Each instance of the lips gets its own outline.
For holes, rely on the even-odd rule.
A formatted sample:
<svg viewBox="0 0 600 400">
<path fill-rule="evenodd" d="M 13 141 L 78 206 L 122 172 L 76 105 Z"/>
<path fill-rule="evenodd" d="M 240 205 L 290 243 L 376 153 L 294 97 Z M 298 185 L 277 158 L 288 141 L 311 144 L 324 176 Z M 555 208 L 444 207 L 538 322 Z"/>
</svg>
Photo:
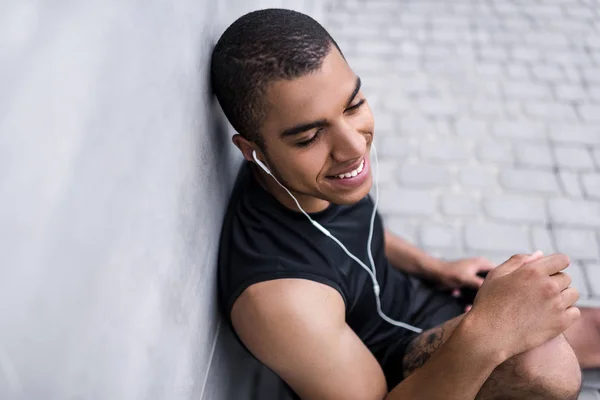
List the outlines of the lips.
<svg viewBox="0 0 600 400">
<path fill-rule="evenodd" d="M 357 168 L 348 172 L 334 176 L 333 178 L 338 179 L 346 179 L 350 178 L 355 177 L 361 173 L 363 171 L 364 167 L 364 159 L 363 159 Z"/>
<path fill-rule="evenodd" d="M 329 178 L 336 179 L 346 179 L 354 177 L 358 175 L 363 171 L 365 164 L 365 159 L 363 158 L 362 160 L 352 166 L 351 166 L 340 172 L 329 176 Z"/>
</svg>

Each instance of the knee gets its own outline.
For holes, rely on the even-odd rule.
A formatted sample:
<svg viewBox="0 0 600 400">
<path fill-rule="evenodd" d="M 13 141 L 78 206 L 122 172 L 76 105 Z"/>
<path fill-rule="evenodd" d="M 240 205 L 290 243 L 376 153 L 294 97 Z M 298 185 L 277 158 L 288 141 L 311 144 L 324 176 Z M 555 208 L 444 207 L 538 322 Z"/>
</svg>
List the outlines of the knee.
<svg viewBox="0 0 600 400">
<path fill-rule="evenodd" d="M 582 375 L 578 360 L 573 350 L 565 338 L 562 335 L 537 348 L 522 354 L 515 363 L 515 370 L 516 378 L 533 393 L 538 394 L 539 398 L 550 399 L 577 399 L 582 384 Z"/>
</svg>

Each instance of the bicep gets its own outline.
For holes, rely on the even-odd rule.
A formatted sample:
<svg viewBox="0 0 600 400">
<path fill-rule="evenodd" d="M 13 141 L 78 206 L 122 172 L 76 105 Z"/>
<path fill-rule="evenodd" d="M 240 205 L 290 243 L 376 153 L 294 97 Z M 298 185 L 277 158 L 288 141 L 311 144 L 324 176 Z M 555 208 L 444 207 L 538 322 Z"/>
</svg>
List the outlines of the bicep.
<svg viewBox="0 0 600 400">
<path fill-rule="evenodd" d="M 244 292 L 236 302 L 232 310 L 232 321 L 237 334 L 252 353 L 290 385 L 294 391 L 304 399 L 382 399 L 387 393 L 385 378 L 377 361 L 358 337 L 345 322 L 344 302 L 336 290 L 326 285 L 302 279 L 283 279 L 254 284 Z"/>
</svg>

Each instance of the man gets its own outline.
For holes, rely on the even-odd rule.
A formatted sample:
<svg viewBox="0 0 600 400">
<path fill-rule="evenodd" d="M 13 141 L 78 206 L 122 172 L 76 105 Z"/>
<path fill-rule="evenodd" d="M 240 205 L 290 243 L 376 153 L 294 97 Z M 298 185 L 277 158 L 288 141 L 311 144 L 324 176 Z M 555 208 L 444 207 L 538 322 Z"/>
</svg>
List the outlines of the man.
<svg viewBox="0 0 600 400">
<path fill-rule="evenodd" d="M 253 12 L 238 19 L 223 34 L 214 50 L 211 68 L 213 88 L 225 114 L 238 133 L 232 139 L 245 158 L 223 226 L 219 263 L 219 289 L 224 311 L 241 341 L 255 357 L 278 374 L 303 399 L 562 399 L 576 399 L 581 381 L 580 367 L 600 366 L 600 313 L 572 306 L 579 296 L 562 270 L 570 264 L 566 255 L 517 255 L 494 269 L 487 260 L 473 259 L 449 263 L 434 259 L 383 228 L 379 215 L 375 215 L 371 246 L 382 313 L 391 318 L 426 330 L 420 334 L 383 320 L 379 314 L 371 275 L 341 248 L 336 239 L 368 267 L 371 215 L 374 205 L 369 193 L 373 182 L 370 152 L 374 138 L 374 121 L 359 80 L 345 60 L 336 43 L 316 21 L 295 11 L 271 9 Z M 446 291 L 435 290 L 422 282 L 434 282 L 447 289 L 481 286 L 471 310 L 466 315 L 460 302 Z M 491 270 L 483 283 L 478 272 Z M 307 216 L 325 229 L 313 225 Z"/>
</svg>

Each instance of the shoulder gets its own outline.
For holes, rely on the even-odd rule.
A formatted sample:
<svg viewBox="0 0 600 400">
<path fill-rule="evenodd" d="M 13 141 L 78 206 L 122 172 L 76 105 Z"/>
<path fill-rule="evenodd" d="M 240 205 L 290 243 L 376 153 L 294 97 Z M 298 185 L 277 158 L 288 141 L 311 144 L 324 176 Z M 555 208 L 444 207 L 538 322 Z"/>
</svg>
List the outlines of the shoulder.
<svg viewBox="0 0 600 400">
<path fill-rule="evenodd" d="M 339 292 L 330 286 L 312 280 L 291 278 L 260 282 L 249 286 L 237 299 L 232 309 L 232 320 L 239 321 L 246 319 L 251 315 L 262 320 L 274 318 L 278 319 L 282 317 L 293 315 L 302 318 L 306 317 L 312 319 L 320 315 L 325 314 L 329 317 L 345 319 L 345 305 L 342 297 Z"/>
</svg>

